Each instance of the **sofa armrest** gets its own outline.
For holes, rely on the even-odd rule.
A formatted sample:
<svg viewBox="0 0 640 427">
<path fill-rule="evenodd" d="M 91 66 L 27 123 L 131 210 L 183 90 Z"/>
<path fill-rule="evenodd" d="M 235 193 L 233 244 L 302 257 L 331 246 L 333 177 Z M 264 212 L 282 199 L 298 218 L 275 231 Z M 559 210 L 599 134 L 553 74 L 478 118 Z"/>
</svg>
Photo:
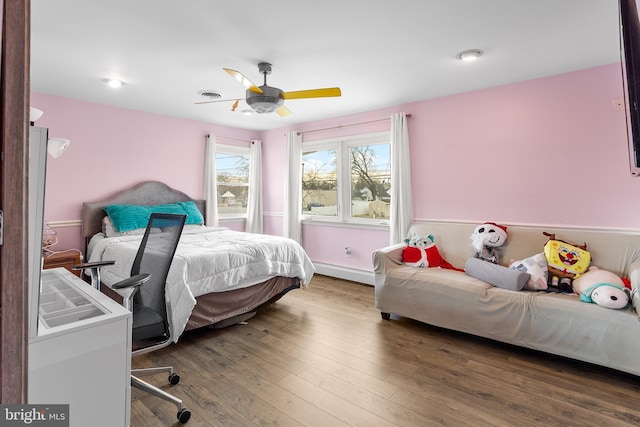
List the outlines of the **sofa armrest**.
<svg viewBox="0 0 640 427">
<path fill-rule="evenodd" d="M 630 281 L 632 290 L 631 295 L 631 301 L 632 305 L 636 312 L 640 315 L 640 261 L 635 261 L 629 266 L 628 271 L 628 277 Z"/>
<path fill-rule="evenodd" d="M 632 289 L 640 289 L 640 260 L 631 263 L 628 268 L 628 277 L 631 283 Z"/>
<path fill-rule="evenodd" d="M 387 273 L 388 273 L 389 269 L 402 265 L 402 250 L 407 246 L 403 242 L 374 251 L 372 255 L 374 271 L 374 279 L 376 287 L 383 284 Z"/>
</svg>

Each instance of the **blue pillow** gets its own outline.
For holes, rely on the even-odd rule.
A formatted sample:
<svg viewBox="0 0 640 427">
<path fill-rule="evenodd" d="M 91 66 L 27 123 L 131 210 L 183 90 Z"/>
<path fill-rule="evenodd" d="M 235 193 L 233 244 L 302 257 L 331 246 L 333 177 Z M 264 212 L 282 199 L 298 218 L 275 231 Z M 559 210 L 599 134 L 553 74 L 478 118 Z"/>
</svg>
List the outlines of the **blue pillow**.
<svg viewBox="0 0 640 427">
<path fill-rule="evenodd" d="M 187 202 L 178 202 L 177 204 L 181 206 L 184 210 L 187 215 L 187 219 L 185 223 L 188 224 L 204 225 L 204 219 L 201 212 L 193 201 L 189 201 Z"/>
<path fill-rule="evenodd" d="M 124 232 L 141 228 L 146 228 L 148 222 L 151 214 L 155 212 L 164 213 L 187 214 L 186 224 L 196 224 L 200 225 L 204 223 L 203 216 L 193 201 L 188 202 L 181 202 L 169 204 L 153 205 L 110 205 L 103 208 L 107 214 L 118 232 Z"/>
</svg>

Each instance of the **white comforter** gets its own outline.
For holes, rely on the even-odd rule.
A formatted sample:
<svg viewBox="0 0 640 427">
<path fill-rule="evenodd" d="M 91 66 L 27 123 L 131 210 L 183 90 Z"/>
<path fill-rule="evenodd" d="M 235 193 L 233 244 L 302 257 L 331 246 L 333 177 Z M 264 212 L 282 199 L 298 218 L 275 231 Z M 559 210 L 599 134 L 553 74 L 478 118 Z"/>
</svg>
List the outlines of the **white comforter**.
<svg viewBox="0 0 640 427">
<path fill-rule="evenodd" d="M 314 273 L 315 269 L 303 248 L 292 239 L 276 236 L 246 233 L 218 228 L 205 228 L 198 230 L 184 230 L 167 278 L 167 297 L 170 325 L 175 343 L 186 326 L 189 317 L 196 303 L 195 297 L 209 293 L 231 290 L 256 284 L 274 276 L 299 277 L 304 287 L 309 283 Z M 89 262 L 104 260 L 116 260 L 116 265 L 101 268 L 101 281 L 109 286 L 130 276 L 131 267 L 143 236 L 126 236 L 105 238 L 102 234 L 97 234 L 90 243 Z"/>
</svg>

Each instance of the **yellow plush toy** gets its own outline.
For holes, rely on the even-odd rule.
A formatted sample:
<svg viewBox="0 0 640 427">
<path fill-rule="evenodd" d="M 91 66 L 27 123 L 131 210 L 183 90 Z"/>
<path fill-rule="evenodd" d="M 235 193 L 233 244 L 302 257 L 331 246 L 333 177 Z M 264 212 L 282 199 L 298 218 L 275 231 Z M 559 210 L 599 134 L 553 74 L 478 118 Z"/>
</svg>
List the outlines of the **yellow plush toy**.
<svg viewBox="0 0 640 427">
<path fill-rule="evenodd" d="M 549 237 L 549 241 L 544 245 L 544 254 L 547 261 L 549 274 L 548 285 L 548 291 L 573 293 L 571 281 L 587 271 L 591 262 L 591 256 L 587 249 L 586 242 L 581 246 L 574 245 L 555 238 L 555 234 L 551 234 L 544 232 L 543 234 Z"/>
</svg>

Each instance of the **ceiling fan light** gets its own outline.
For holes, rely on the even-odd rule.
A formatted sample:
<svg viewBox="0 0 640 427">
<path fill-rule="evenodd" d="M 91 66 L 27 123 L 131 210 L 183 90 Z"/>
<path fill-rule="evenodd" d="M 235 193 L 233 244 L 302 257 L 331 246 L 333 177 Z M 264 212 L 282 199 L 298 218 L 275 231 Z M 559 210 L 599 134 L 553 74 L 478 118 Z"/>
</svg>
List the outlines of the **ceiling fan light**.
<svg viewBox="0 0 640 427">
<path fill-rule="evenodd" d="M 477 60 L 483 53 L 483 51 L 479 49 L 470 49 L 458 53 L 456 56 L 459 59 L 466 62 L 469 62 Z"/>
<path fill-rule="evenodd" d="M 262 102 L 258 101 L 254 101 L 249 104 L 257 114 L 273 113 L 281 104 L 275 103 L 271 101 L 264 101 Z"/>
</svg>

